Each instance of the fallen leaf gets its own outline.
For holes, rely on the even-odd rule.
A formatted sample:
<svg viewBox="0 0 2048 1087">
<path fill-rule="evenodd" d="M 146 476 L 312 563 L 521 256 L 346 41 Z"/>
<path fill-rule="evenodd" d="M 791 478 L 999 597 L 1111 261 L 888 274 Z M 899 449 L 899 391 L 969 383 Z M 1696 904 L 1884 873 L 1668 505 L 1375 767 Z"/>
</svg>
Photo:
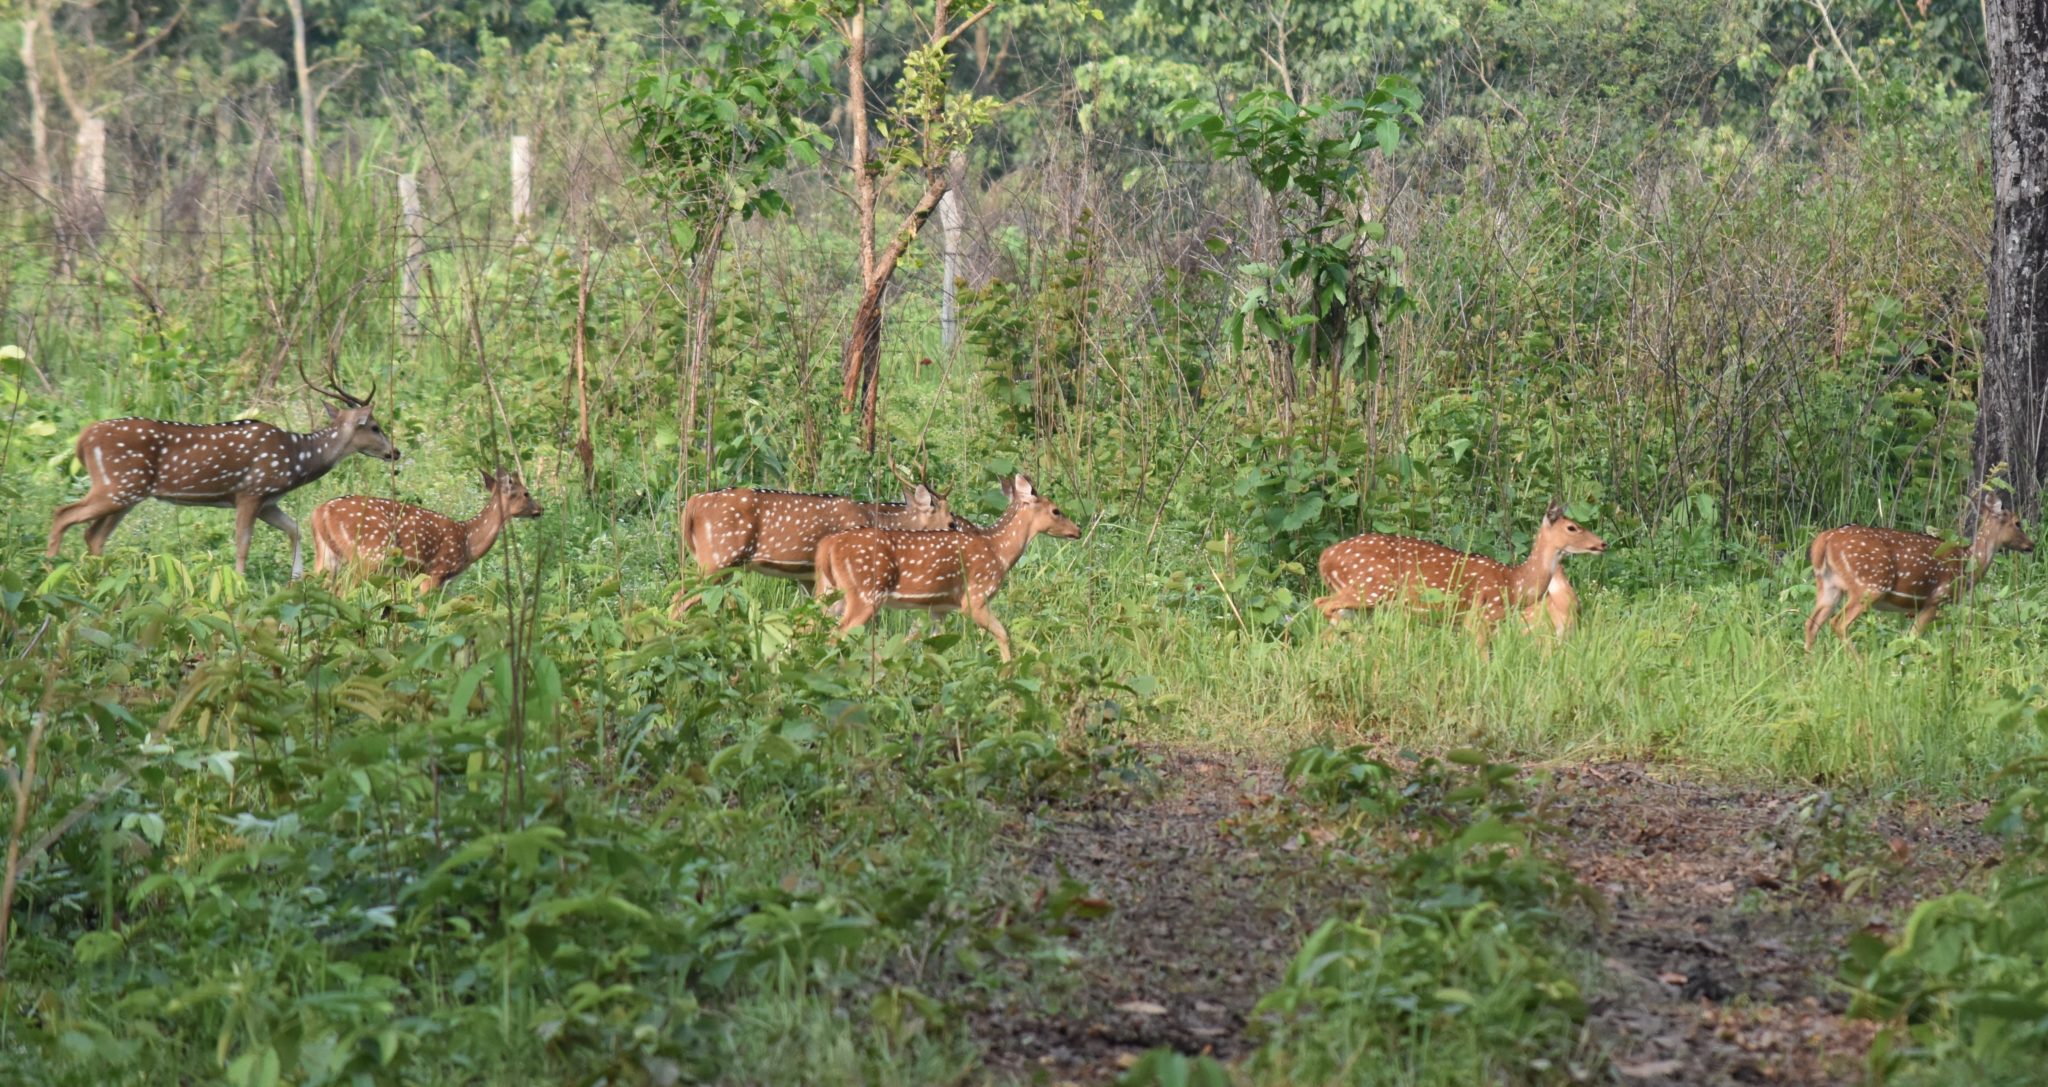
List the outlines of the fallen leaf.
<svg viewBox="0 0 2048 1087">
<path fill-rule="evenodd" d="M 1664 1059 L 1632 1064 L 1615 1064 L 1615 1071 L 1620 1075 L 1627 1078 L 1654 1078 L 1674 1075 L 1683 1070 L 1683 1063 L 1675 1059 Z"/>
<path fill-rule="evenodd" d="M 1129 1052 L 1118 1053 L 1115 1063 L 1119 1068 L 1128 1070 L 1136 1066 L 1141 1058 L 1137 1054 Z"/>
<path fill-rule="evenodd" d="M 1678 972 L 1666 971 L 1658 974 L 1658 981 L 1668 985 L 1681 986 L 1687 983 L 1689 979 L 1688 975 Z"/>
<path fill-rule="evenodd" d="M 1150 1016 L 1157 1016 L 1166 1014 L 1167 1010 L 1164 1006 L 1153 1002 L 1140 1000 L 1132 1000 L 1115 1005 L 1117 1010 L 1132 1014 Z"/>
</svg>

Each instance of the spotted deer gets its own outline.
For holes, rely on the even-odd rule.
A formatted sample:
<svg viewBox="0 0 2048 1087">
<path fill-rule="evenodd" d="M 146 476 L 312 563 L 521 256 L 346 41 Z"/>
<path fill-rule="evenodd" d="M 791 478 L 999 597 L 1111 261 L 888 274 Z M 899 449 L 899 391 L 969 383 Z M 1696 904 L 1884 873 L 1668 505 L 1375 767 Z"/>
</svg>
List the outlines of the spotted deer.
<svg viewBox="0 0 2048 1087">
<path fill-rule="evenodd" d="M 2030 553 L 2034 545 L 2019 525 L 2019 517 L 1995 495 L 1979 500 L 1977 531 L 1967 548 L 1951 545 L 1932 535 L 1848 524 L 1819 533 L 1810 546 L 1809 558 L 1817 583 L 1817 603 L 1805 626 L 1805 644 L 1809 653 L 1820 628 L 1838 604 L 1846 601 L 1832 623 L 1837 636 L 1853 649 L 1848 628 L 1869 608 L 1914 613 L 1913 634 L 1921 634 L 1945 602 L 1976 583 L 2001 548 Z"/>
<path fill-rule="evenodd" d="M 400 453 L 372 414 L 375 389 L 359 400 L 330 383 L 324 391 L 341 402 L 328 405 L 330 426 L 311 433 L 295 433 L 254 419 L 215 424 L 189 424 L 138 418 L 107 419 L 88 426 L 77 440 L 76 453 L 91 480 L 88 496 L 56 510 L 46 556 L 56 558 L 66 529 L 84 522 L 88 552 L 98 556 L 117 525 L 133 507 L 149 497 L 175 504 L 235 509 L 235 570 L 244 573 L 254 521 L 260 520 L 286 534 L 292 545 L 292 578 L 303 575 L 300 532 L 296 523 L 277 503 L 284 495 L 320 478 L 353 452 L 396 462 Z"/>
<path fill-rule="evenodd" d="M 1081 536 L 1080 528 L 1050 500 L 1038 494 L 1030 478 L 1020 474 L 1001 483 L 1009 504 L 1001 518 L 988 528 L 958 531 L 854 530 L 826 537 L 817 548 L 818 595 L 841 591 L 845 597 L 834 605 L 842 617 L 837 633 L 841 638 L 869 621 L 881 607 L 922 610 L 937 617 L 959 609 L 995 637 L 1002 661 L 1013 659 L 1007 632 L 988 605 L 1033 538 L 1040 534 L 1071 539 Z"/>
<path fill-rule="evenodd" d="M 942 530 L 965 524 L 952 516 L 946 499 L 924 484 L 907 485 L 903 503 L 864 502 L 837 495 L 809 494 L 751 488 L 732 488 L 693 495 L 684 505 L 681 517 L 683 543 L 710 585 L 738 570 L 810 583 L 816 575 L 815 557 L 820 541 L 834 533 L 863 528 L 902 530 Z M 676 617 L 696 603 L 702 593 L 680 597 L 671 612 Z"/>
<path fill-rule="evenodd" d="M 370 567 L 395 557 L 407 572 L 425 575 L 427 590 L 439 589 L 487 554 L 511 519 L 540 517 L 543 511 L 516 474 L 485 471 L 481 479 L 488 496 L 483 510 L 469 521 L 460 521 L 421 507 L 375 497 L 349 496 L 324 502 L 307 519 L 314 542 L 314 571 L 336 571 L 345 563 Z"/>
<path fill-rule="evenodd" d="M 1547 590 L 1542 600 L 1529 606 L 1524 613 L 1524 621 L 1534 628 L 1540 615 L 1548 619 L 1555 636 L 1562 638 L 1575 627 L 1578 598 L 1560 563 L 1550 580 Z"/>
<path fill-rule="evenodd" d="M 1605 541 L 1565 516 L 1562 506 L 1554 501 L 1543 517 L 1527 560 L 1511 567 L 1484 555 L 1469 554 L 1416 538 L 1366 533 L 1326 548 L 1319 561 L 1319 574 L 1333 592 L 1314 602 L 1333 625 L 1344 612 L 1376 607 L 1398 596 L 1412 607 L 1427 609 L 1443 607 L 1469 615 L 1476 624 L 1477 638 L 1483 649 L 1492 627 L 1504 619 L 1511 608 L 1523 612 L 1532 623 L 1539 608 L 1548 611 L 1554 627 L 1561 632 L 1569 627 L 1575 594 L 1551 604 L 1548 599 L 1559 578 L 1563 556 L 1605 551 Z"/>
</svg>

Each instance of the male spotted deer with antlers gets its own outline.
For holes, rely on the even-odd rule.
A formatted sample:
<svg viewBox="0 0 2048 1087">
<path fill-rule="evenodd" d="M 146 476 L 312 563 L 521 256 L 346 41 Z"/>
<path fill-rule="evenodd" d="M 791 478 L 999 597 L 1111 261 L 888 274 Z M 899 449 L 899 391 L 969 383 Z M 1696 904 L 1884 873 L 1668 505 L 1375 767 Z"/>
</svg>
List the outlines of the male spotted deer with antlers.
<svg viewBox="0 0 2048 1087">
<path fill-rule="evenodd" d="M 484 509 L 474 518 L 462 522 L 421 507 L 376 497 L 350 496 L 331 500 L 314 509 L 307 523 L 314 540 L 314 571 L 336 570 L 346 563 L 367 567 L 394 558 L 410 573 L 426 575 L 425 588 L 436 591 L 487 554 L 511 519 L 540 517 L 544 512 L 515 473 L 484 471 L 481 478 L 488 497 Z"/>
<path fill-rule="evenodd" d="M 907 484 L 903 503 L 864 502 L 838 495 L 810 494 L 751 488 L 731 488 L 694 495 L 685 503 L 681 518 L 682 541 L 709 585 L 739 570 L 810 583 L 815 579 L 817 546 L 829 535 L 854 529 L 941 530 L 965 525 L 951 515 L 946 498 L 922 483 Z M 670 614 L 678 616 L 696 603 L 702 593 L 679 597 Z"/>
<path fill-rule="evenodd" d="M 2034 546 L 2020 526 L 2017 513 L 2006 508 L 2001 499 L 1994 495 L 1979 499 L 1977 531 L 1966 549 L 1931 535 L 1849 524 L 1820 533 L 1809 547 L 1809 559 L 1817 581 L 1817 602 L 1805 626 L 1805 647 L 1810 652 L 1819 629 L 1839 603 L 1846 601 L 1832 624 L 1838 637 L 1853 649 L 1848 629 L 1869 608 L 1914 613 L 1913 632 L 1917 637 L 1933 621 L 1940 607 L 1959 592 L 1973 587 L 2001 548 L 2030 553 Z"/>
<path fill-rule="evenodd" d="M 1371 609 L 1396 597 L 1419 609 L 1445 608 L 1468 615 L 1476 625 L 1478 642 L 1483 649 L 1492 628 L 1506 617 L 1510 609 L 1522 610 L 1532 623 L 1540 607 L 1547 611 L 1558 632 L 1569 628 L 1575 595 L 1548 603 L 1565 555 L 1605 551 L 1605 541 L 1565 516 L 1562 506 L 1554 501 L 1544 515 L 1527 560 L 1513 567 L 1483 555 L 1470 554 L 1417 538 L 1367 533 L 1330 546 L 1320 557 L 1319 573 L 1332 592 L 1314 602 L 1333 625 L 1345 612 Z"/>
<path fill-rule="evenodd" d="M 965 531 L 917 531 L 865 529 L 830 535 L 817 547 L 817 591 L 821 597 L 838 590 L 845 598 L 834 605 L 843 617 L 836 635 L 842 637 L 869 621 L 881 607 L 919 609 L 936 616 L 960 609 L 995 637 L 1002 661 L 1013 659 L 1007 632 L 989 609 L 989 602 L 1035 536 L 1042 534 L 1071 539 L 1081 536 L 1080 528 L 1050 500 L 1038 494 L 1029 477 L 1020 474 L 1001 483 L 1009 504 L 1001 518 L 988 528 Z"/>
<path fill-rule="evenodd" d="M 303 574 L 300 531 L 291 517 L 277 504 L 284 495 L 322 477 L 344 458 L 356 452 L 395 462 L 400 453 L 375 418 L 372 408 L 375 389 L 359 400 L 331 382 L 322 392 L 340 402 L 328 405 L 330 426 L 311 433 L 295 433 L 254 419 L 215 424 L 189 424 L 138 418 L 107 419 L 88 426 L 77 440 L 76 451 L 92 485 L 87 497 L 56 510 L 46 556 L 56 558 L 66 529 L 85 522 L 88 552 L 99 556 L 115 527 L 135 505 L 150 497 L 174 504 L 232 508 L 236 511 L 235 570 L 244 573 L 254 521 L 260 520 L 286 534 L 292 545 L 292 578 Z"/>
</svg>

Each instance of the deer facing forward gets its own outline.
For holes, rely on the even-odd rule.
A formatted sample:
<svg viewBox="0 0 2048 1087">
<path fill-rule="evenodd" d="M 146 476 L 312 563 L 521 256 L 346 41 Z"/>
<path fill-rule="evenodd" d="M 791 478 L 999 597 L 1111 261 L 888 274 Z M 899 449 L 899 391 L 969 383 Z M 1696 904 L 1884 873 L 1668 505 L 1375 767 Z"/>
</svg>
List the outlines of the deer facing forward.
<svg viewBox="0 0 2048 1087">
<path fill-rule="evenodd" d="M 917 531 L 864 529 L 829 535 L 818 546 L 816 557 L 818 595 L 841 590 L 845 598 L 836 605 L 843 618 L 836 634 L 841 637 L 869 621 L 881 607 L 920 609 L 937 616 L 959 609 L 996 638 L 1000 659 L 1012 660 L 1007 632 L 988 605 L 1035 535 L 1078 538 L 1082 532 L 1052 501 L 1037 494 L 1030 478 L 1020 474 L 1001 483 L 1009 504 L 1000 520 L 988 528 L 969 531 Z"/>
<path fill-rule="evenodd" d="M 1545 604 L 1559 633 L 1568 627 L 1574 596 L 1549 603 L 1548 598 L 1559 578 L 1564 555 L 1605 551 L 1604 540 L 1565 516 L 1562 506 L 1554 501 L 1544 515 L 1527 560 L 1513 567 L 1483 555 L 1469 554 L 1417 538 L 1367 533 L 1326 548 L 1319 561 L 1319 574 L 1333 592 L 1314 602 L 1333 625 L 1344 612 L 1372 608 L 1398 596 L 1416 608 L 1445 607 L 1469 614 L 1477 625 L 1477 637 L 1483 648 L 1492 627 L 1502 621 L 1511 609 L 1522 610 L 1533 623 L 1538 607 Z M 1431 601 L 1430 593 L 1439 594 L 1445 599 Z"/>
<path fill-rule="evenodd" d="M 85 522 L 88 553 L 99 555 L 117 525 L 133 507 L 149 497 L 180 505 L 227 507 L 235 509 L 235 570 L 244 573 L 254 521 L 260 520 L 286 534 L 292 545 L 292 577 L 303 575 L 300 529 L 277 503 L 282 496 L 323 476 L 344 458 L 356 452 L 395 462 L 400 453 L 373 416 L 370 396 L 359 400 L 331 386 L 343 406 L 329 406 L 330 426 L 311 433 L 295 433 L 253 419 L 216 424 L 188 424 L 137 418 L 106 419 L 86 427 L 77 441 L 76 454 L 86 470 L 92 487 L 86 497 L 56 510 L 46 556 L 57 557 L 66 529 Z"/>
<path fill-rule="evenodd" d="M 1832 625 L 1839 638 L 1853 648 L 1847 629 L 1873 604 L 1881 610 L 1914 612 L 1913 633 L 1917 636 L 1933 621 L 1940 607 L 1955 595 L 1959 583 L 1965 591 L 1976 583 L 2001 548 L 2030 553 L 2034 545 L 2021 528 L 2017 514 L 2007 509 L 2000 498 L 1992 496 L 1979 501 L 1977 531 L 1967 549 L 1944 546 L 1943 540 L 1930 535 L 1850 524 L 1821 532 L 1809 547 L 1809 559 L 1817 581 L 1817 602 L 1805 626 L 1805 646 L 1810 652 L 1818 632 L 1838 603 L 1847 600 Z"/>
<path fill-rule="evenodd" d="M 520 480 L 510 472 L 482 472 L 487 498 L 483 511 L 465 523 L 417 506 L 374 497 L 352 496 L 327 501 L 315 509 L 307 522 L 314 538 L 316 572 L 336 570 L 344 563 L 374 565 L 395 556 L 408 572 L 427 575 L 426 589 L 437 590 L 488 553 L 510 519 L 541 517 L 543 510 Z"/>
<path fill-rule="evenodd" d="M 811 582 L 816 574 L 815 556 L 821 540 L 835 533 L 862 528 L 938 530 L 961 526 L 951 515 L 945 498 L 921 483 L 907 488 L 903 503 L 864 502 L 836 495 L 808 494 L 749 488 L 732 488 L 693 495 L 684 505 L 681 518 L 682 542 L 710 584 L 738 569 L 769 576 Z M 698 594 L 679 598 L 671 615 L 679 615 L 697 602 Z"/>
</svg>

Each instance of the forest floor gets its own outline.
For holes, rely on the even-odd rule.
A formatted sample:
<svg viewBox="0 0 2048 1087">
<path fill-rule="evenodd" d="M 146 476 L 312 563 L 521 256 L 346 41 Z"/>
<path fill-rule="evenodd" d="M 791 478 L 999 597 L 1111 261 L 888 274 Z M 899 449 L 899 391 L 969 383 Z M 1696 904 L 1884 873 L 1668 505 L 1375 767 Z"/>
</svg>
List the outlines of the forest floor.
<svg viewBox="0 0 2048 1087">
<path fill-rule="evenodd" d="M 1837 955 L 1853 931 L 1891 925 L 1913 901 L 1964 884 L 1973 869 L 1995 862 L 1995 847 L 1979 830 L 1983 806 L 1840 802 L 1816 790 L 1714 782 L 1639 762 L 1546 767 L 1551 785 L 1533 798 L 1557 833 L 1550 840 L 1578 879 L 1605 900 L 1605 918 L 1587 927 L 1602 979 L 1589 998 L 1587 1080 L 1636 1084 L 1857 1083 L 1873 1026 L 1846 1018 L 1846 998 L 1835 985 Z M 1018 878 L 1052 885 L 1071 876 L 1113 908 L 1078 931 L 1079 961 L 1006 1003 L 999 995 L 975 1013 L 972 1026 L 996 1078 L 1060 1084 L 1109 1083 L 1145 1049 L 1161 1046 L 1230 1060 L 1253 1049 L 1251 1005 L 1277 982 L 1303 937 L 1322 919 L 1350 914 L 1369 901 L 1356 876 L 1314 861 L 1314 848 L 1278 847 L 1248 827 L 1286 791 L 1278 767 L 1258 761 L 1180 753 L 1164 757 L 1157 796 L 1081 796 L 1013 822 L 1002 845 Z"/>
</svg>

